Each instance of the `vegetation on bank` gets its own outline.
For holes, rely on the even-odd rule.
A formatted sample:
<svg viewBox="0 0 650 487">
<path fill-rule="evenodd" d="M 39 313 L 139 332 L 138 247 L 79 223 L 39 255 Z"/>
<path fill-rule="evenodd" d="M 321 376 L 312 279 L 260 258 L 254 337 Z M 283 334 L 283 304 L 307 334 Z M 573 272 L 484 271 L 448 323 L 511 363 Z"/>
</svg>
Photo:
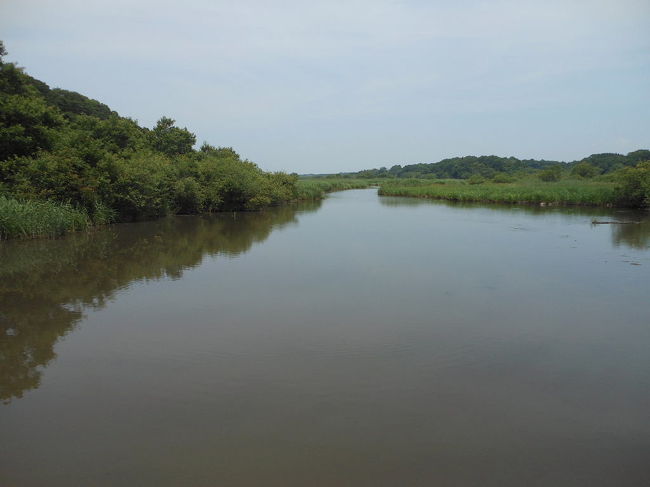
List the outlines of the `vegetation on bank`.
<svg viewBox="0 0 650 487">
<path fill-rule="evenodd" d="M 395 178 L 440 179 L 468 179 L 473 176 L 488 179 L 508 177 L 521 178 L 532 175 L 537 175 L 543 172 L 551 179 L 560 175 L 582 178 L 590 178 L 614 173 L 622 169 L 635 166 L 642 162 L 650 160 L 650 150 L 636 150 L 625 155 L 612 153 L 594 154 L 577 161 L 568 162 L 529 159 L 523 160 L 514 157 L 484 156 L 470 156 L 449 158 L 433 163 L 422 163 L 406 165 L 394 165 L 389 169 L 383 167 L 376 169 L 369 169 L 353 173 L 346 173 L 338 176 L 354 178 Z"/>
<path fill-rule="evenodd" d="M 354 179 L 332 178 L 305 178 L 298 180 L 297 187 L 297 197 L 304 200 L 315 199 L 321 199 L 326 193 L 352 189 L 360 189 L 369 187 L 377 183 L 367 179 Z"/>
<path fill-rule="evenodd" d="M 562 205 L 644 207 L 650 206 L 650 162 L 644 162 L 635 167 L 621 170 L 609 176 L 596 179 L 551 177 L 543 171 L 535 177 L 485 180 L 484 178 L 473 176 L 466 180 L 391 179 L 382 181 L 379 193 L 383 195 L 428 198 L 454 201 Z"/>
<path fill-rule="evenodd" d="M 355 173 L 338 174 L 340 178 L 371 179 L 381 184 L 380 194 L 442 199 L 460 201 L 517 203 L 544 203 L 566 205 L 606 205 L 628 207 L 650 207 L 650 150 L 636 150 L 625 155 L 612 153 L 596 154 L 569 163 L 541 160 L 522 160 L 512 157 L 484 156 L 470 156 L 445 159 L 435 163 L 425 163 L 366 170 Z"/>
<path fill-rule="evenodd" d="M 0 196 L 0 239 L 19 238 L 31 238 L 40 236 L 57 237 L 69 231 L 81 230 L 89 227 L 92 222 L 85 211 L 77 209 L 68 204 L 48 201 L 39 201 L 33 200 L 19 201 Z"/>
<path fill-rule="evenodd" d="M 75 92 L 50 87 L 43 82 L 33 78 L 13 63 L 4 62 L 5 49 L 0 41 L 0 195 L 2 199 L 0 238 L 59 235 L 64 229 L 78 229 L 91 224 L 153 218 L 176 213 L 186 214 L 219 211 L 254 210 L 300 198 L 304 192 L 297 187 L 298 175 L 265 172 L 252 162 L 241 158 L 231 147 L 216 147 L 205 143 L 195 150 L 196 136 L 186 128 L 178 127 L 173 119 L 163 116 L 153 129 L 142 127 L 134 120 L 122 117 L 105 105 Z M 44 224 L 50 218 L 55 218 L 49 225 Z"/>
<path fill-rule="evenodd" d="M 192 214 L 221 211 L 255 210 L 299 199 L 320 199 L 325 192 L 364 187 L 383 180 L 382 193 L 474 201 L 544 201 L 580 204 L 613 204 L 629 206 L 647 206 L 650 201 L 647 162 L 650 151 L 640 150 L 626 154 L 596 154 L 570 164 L 490 156 L 452 158 L 433 164 L 417 164 L 369 170 L 326 178 L 299 179 L 295 174 L 265 172 L 229 147 L 218 147 L 205 143 L 196 149 L 196 136 L 186 128 L 177 126 L 172 118 L 162 117 L 152 129 L 142 127 L 134 120 L 120 116 L 106 105 L 77 93 L 49 86 L 30 76 L 14 63 L 4 62 L 5 48 L 0 40 L 0 227 L 0 238 L 51 236 L 97 224 L 155 218 L 170 214 Z M 453 191 L 451 186 L 440 189 L 440 177 L 477 184 L 468 188 L 459 181 Z M 427 184 L 410 186 L 405 182 L 415 178 L 427 179 Z M 532 177 L 547 185 L 536 189 L 535 184 L 521 183 Z M 569 189 L 568 179 L 576 179 L 576 189 Z"/>
<path fill-rule="evenodd" d="M 616 200 L 616 189 L 614 183 L 600 182 L 566 181 L 547 183 L 531 180 L 525 180 L 508 183 L 497 183 L 489 182 L 474 184 L 461 180 L 457 180 L 452 182 L 434 183 L 424 180 L 415 180 L 420 184 L 404 184 L 399 180 L 383 183 L 380 188 L 380 194 L 394 196 L 405 196 L 465 202 L 480 202 L 534 204 L 544 203 L 551 205 L 587 205 L 600 206 L 613 205 Z"/>
</svg>

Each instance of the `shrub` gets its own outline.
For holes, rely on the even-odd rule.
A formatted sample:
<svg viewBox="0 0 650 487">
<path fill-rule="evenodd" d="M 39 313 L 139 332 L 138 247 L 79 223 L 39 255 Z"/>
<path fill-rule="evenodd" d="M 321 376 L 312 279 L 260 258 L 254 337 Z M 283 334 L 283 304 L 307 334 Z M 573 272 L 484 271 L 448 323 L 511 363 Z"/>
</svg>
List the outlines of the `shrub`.
<svg viewBox="0 0 650 487">
<path fill-rule="evenodd" d="M 571 174 L 578 177 L 585 178 L 593 178 L 601 172 L 598 168 L 587 162 L 580 162 L 571 170 Z"/>
<path fill-rule="evenodd" d="M 616 195 L 618 203 L 625 206 L 636 207 L 646 207 L 650 206 L 650 161 L 639 163 L 635 168 L 626 168 L 621 170 L 617 173 L 616 178 L 619 184 L 616 190 Z"/>
<path fill-rule="evenodd" d="M 169 159 L 159 153 L 139 153 L 131 159 L 118 159 L 114 162 L 115 178 L 110 185 L 111 206 L 116 209 L 122 219 L 138 219 L 162 216 L 168 213 L 173 205 L 174 192 L 173 187 L 173 169 Z"/>
<path fill-rule="evenodd" d="M 177 213 L 185 214 L 200 213 L 203 209 L 204 195 L 200 185 L 194 177 L 186 177 L 179 180 L 174 183 L 174 205 Z"/>
<path fill-rule="evenodd" d="M 485 182 L 485 178 L 482 176 L 477 174 L 473 174 L 475 175 L 470 176 L 467 180 L 468 183 L 473 185 L 477 184 L 481 184 Z"/>
<path fill-rule="evenodd" d="M 551 182 L 560 181 L 562 173 L 561 167 L 556 165 L 557 166 L 552 166 L 542 171 L 538 174 L 538 178 L 542 181 L 547 182 Z"/>
<path fill-rule="evenodd" d="M 505 173 L 496 173 L 492 178 L 492 182 L 497 183 L 511 183 L 515 181 L 515 178 Z"/>
</svg>

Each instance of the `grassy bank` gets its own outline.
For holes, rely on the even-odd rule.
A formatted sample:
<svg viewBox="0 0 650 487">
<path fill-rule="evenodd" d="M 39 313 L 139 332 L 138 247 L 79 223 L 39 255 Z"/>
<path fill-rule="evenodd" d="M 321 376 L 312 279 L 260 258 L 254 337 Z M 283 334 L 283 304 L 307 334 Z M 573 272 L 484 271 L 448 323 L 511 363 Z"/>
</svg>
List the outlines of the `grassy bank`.
<svg viewBox="0 0 650 487">
<path fill-rule="evenodd" d="M 360 189 L 369 187 L 376 183 L 374 181 L 366 179 L 348 179 L 326 178 L 307 178 L 298 180 L 296 187 L 297 198 L 302 200 L 315 199 L 320 199 L 327 193 L 337 191 L 353 189 Z"/>
<path fill-rule="evenodd" d="M 72 205 L 55 201 L 21 200 L 0 196 L 0 240 L 20 238 L 57 237 L 71 231 L 85 230 L 94 224 L 102 224 L 109 223 L 116 218 L 109 208 L 97 207 L 92 219 L 85 210 L 76 209 Z M 295 199 L 302 200 L 314 200 L 321 199 L 328 192 L 369 187 L 373 183 L 367 180 L 315 179 L 305 179 L 297 182 L 295 188 Z"/>
<path fill-rule="evenodd" d="M 12 238 L 57 237 L 69 231 L 85 229 L 91 225 L 91 221 L 86 212 L 74 208 L 68 204 L 46 201 L 20 201 L 0 196 L 0 240 Z"/>
<path fill-rule="evenodd" d="M 531 179 L 507 183 L 498 183 L 486 182 L 479 184 L 471 184 L 464 180 L 394 180 L 382 183 L 379 191 L 381 195 L 442 199 L 452 201 L 533 204 L 600 206 L 616 205 L 617 201 L 616 183 L 611 182 L 576 180 L 566 180 L 555 182 L 545 182 Z"/>
</svg>

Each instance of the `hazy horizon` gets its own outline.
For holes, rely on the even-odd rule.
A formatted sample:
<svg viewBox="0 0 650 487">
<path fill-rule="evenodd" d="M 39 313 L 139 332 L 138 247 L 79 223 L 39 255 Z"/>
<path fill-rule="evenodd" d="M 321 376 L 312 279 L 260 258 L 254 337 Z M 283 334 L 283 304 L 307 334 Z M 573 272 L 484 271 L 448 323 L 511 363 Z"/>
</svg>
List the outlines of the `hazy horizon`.
<svg viewBox="0 0 650 487">
<path fill-rule="evenodd" d="M 80 1 L 8 0 L 0 8 L 0 36 L 10 54 L 5 58 L 51 86 L 80 92 L 149 127 L 165 114 L 195 133 L 199 141 L 233 148 L 266 170 L 311 173 L 347 172 L 375 167 L 439 161 L 449 156 L 490 155 L 569 161 L 602 151 L 623 153 L 650 146 L 650 33 L 645 25 L 650 17 L 650 3 L 644 0 L 549 1 L 449 2 L 368 0 L 315 2 L 207 1 L 172 2 Z"/>
</svg>

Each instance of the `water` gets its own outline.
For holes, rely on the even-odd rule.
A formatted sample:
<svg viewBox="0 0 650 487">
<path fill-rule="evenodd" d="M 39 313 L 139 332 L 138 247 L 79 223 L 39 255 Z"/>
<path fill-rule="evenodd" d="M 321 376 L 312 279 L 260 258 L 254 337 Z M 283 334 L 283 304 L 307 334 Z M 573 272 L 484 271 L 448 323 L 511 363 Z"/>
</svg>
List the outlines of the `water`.
<svg viewBox="0 0 650 487">
<path fill-rule="evenodd" d="M 187 217 L 124 225 L 56 240 L 0 243 L 0 401 L 0 486 L 136 485 L 177 486 L 641 486 L 650 485 L 650 226 L 647 215 L 610 211 L 467 206 L 377 196 L 375 189 L 335 193 L 323 202 L 251 214 Z M 638 225 L 591 225 L 592 219 L 645 220 Z"/>
</svg>

